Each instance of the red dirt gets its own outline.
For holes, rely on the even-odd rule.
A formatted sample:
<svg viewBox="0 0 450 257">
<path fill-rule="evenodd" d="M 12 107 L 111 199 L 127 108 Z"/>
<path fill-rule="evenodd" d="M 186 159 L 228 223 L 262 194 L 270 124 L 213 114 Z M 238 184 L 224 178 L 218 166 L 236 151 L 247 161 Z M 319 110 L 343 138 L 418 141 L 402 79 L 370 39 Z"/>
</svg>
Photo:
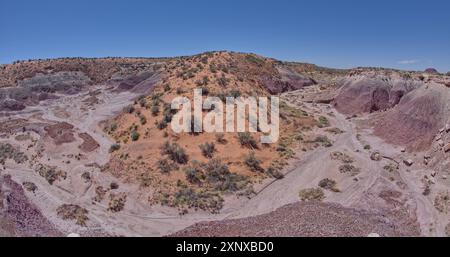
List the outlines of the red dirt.
<svg viewBox="0 0 450 257">
<path fill-rule="evenodd" d="M 86 133 L 79 133 L 78 135 L 82 140 L 83 138 L 83 142 L 79 147 L 80 149 L 85 152 L 91 152 L 100 147 L 99 143 L 88 134 Z"/>
<path fill-rule="evenodd" d="M 66 122 L 60 122 L 62 123 L 58 123 L 51 125 L 47 126 L 44 128 L 45 130 L 48 134 L 54 141 L 56 145 L 60 145 L 66 143 L 70 143 L 75 141 L 75 136 L 74 138 L 73 130 L 74 126 Z"/>
</svg>

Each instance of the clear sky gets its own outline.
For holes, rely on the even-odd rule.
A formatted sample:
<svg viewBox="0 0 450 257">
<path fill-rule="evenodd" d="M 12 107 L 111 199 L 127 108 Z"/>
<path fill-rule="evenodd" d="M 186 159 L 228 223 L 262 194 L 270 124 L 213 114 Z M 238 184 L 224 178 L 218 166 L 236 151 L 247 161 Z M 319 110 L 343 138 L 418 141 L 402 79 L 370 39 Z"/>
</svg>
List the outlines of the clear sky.
<svg viewBox="0 0 450 257">
<path fill-rule="evenodd" d="M 278 1 L 222 0 L 164 0 L 145 1 L 131 0 L 125 1 L 103 0 L 0 0 L 0 63 L 9 63 L 16 60 L 73 56 L 91 57 L 114 56 L 144 56 L 148 57 L 189 55 L 211 50 L 229 50 L 255 53 L 283 60 L 309 62 L 324 66 L 335 67 L 378 66 L 417 70 L 434 67 L 443 72 L 450 71 L 450 0 L 399 1 L 391 0 L 353 0 Z"/>
</svg>

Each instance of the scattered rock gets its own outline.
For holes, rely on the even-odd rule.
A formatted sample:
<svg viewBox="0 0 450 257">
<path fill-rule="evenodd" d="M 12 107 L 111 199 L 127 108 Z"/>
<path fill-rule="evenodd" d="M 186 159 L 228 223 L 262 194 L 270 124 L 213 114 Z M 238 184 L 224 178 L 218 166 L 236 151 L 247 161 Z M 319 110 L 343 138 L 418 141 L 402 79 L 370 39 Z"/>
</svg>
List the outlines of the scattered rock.
<svg viewBox="0 0 450 257">
<path fill-rule="evenodd" d="M 410 166 L 414 164 L 412 163 L 414 163 L 412 159 L 408 159 L 403 161 L 405 165 Z"/>
<path fill-rule="evenodd" d="M 444 152 L 450 152 L 450 143 L 448 143 L 444 148 Z"/>
</svg>

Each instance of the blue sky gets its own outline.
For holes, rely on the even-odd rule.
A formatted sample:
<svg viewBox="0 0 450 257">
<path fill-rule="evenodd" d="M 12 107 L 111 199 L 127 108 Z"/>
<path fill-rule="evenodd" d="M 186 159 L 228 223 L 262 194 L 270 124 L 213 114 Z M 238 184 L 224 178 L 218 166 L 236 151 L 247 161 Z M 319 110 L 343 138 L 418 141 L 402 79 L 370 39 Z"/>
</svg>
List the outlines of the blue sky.
<svg viewBox="0 0 450 257">
<path fill-rule="evenodd" d="M 102 0 L 39 0 L 0 0 L 0 63 L 9 63 L 15 60 L 72 56 L 94 57 L 111 56 L 167 56 L 188 55 L 211 50 L 227 50 L 252 52 L 282 60 L 309 62 L 324 66 L 345 68 L 360 66 L 377 66 L 416 70 L 434 67 L 443 72 L 450 71 L 450 1 L 443 0 L 419 1 L 388 1 L 384 0 L 358 1 L 320 0 L 316 1 L 212 0 L 146 1 L 130 0 L 126 1 Z"/>
</svg>

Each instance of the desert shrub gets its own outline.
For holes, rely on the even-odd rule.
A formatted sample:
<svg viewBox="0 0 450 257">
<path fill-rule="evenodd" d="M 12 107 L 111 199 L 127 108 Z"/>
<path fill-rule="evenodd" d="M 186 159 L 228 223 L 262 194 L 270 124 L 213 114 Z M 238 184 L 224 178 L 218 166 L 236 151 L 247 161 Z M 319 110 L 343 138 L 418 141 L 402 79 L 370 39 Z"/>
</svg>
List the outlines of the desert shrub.
<svg viewBox="0 0 450 257">
<path fill-rule="evenodd" d="M 223 206 L 224 199 L 220 195 L 216 193 L 203 190 L 197 191 L 191 188 L 186 187 L 182 187 L 175 195 L 175 206 L 186 206 L 189 208 L 194 208 L 209 211 L 212 213 L 217 213 Z"/>
<path fill-rule="evenodd" d="M 97 186 L 95 189 L 95 197 L 92 199 L 97 202 L 101 202 L 104 198 L 107 192 L 107 189 L 106 189 L 101 186 Z"/>
<path fill-rule="evenodd" d="M 138 178 L 139 184 L 141 188 L 149 187 L 151 185 L 152 179 L 149 173 L 150 172 L 144 172 L 140 174 Z"/>
<path fill-rule="evenodd" d="M 202 56 L 200 60 L 203 64 L 208 64 L 208 56 Z"/>
<path fill-rule="evenodd" d="M 352 165 L 348 164 L 344 164 L 344 165 L 339 166 L 339 170 L 340 172 L 345 174 L 348 173 L 352 176 L 354 176 L 360 173 L 360 169 Z"/>
<path fill-rule="evenodd" d="M 160 110 L 159 111 L 159 106 L 157 105 L 153 105 L 151 109 L 151 112 L 153 116 L 157 116 L 158 115 Z"/>
<path fill-rule="evenodd" d="M 166 155 L 173 161 L 179 164 L 186 164 L 188 160 L 188 156 L 187 155 L 182 147 L 175 143 L 171 144 L 170 142 L 166 141 L 161 148 L 161 153 L 162 155 Z"/>
<path fill-rule="evenodd" d="M 256 172 L 259 171 L 263 171 L 263 169 L 261 166 L 261 161 L 256 157 L 254 152 L 251 152 L 250 154 L 246 156 L 244 162 L 250 169 L 251 170 Z"/>
<path fill-rule="evenodd" d="M 121 144 L 115 143 L 110 146 L 109 153 L 115 152 L 115 151 L 119 150 L 121 146 L 119 145 Z"/>
<path fill-rule="evenodd" d="M 171 104 L 167 103 L 164 106 L 163 115 L 163 119 L 166 123 L 170 123 L 172 120 L 173 115 L 177 113 L 177 110 L 171 108 Z"/>
<path fill-rule="evenodd" d="M 228 92 L 228 96 L 231 97 L 237 98 L 241 96 L 241 92 L 239 90 L 235 89 L 236 90 L 232 90 Z"/>
<path fill-rule="evenodd" d="M 214 143 L 208 143 L 207 141 L 207 143 L 199 145 L 200 150 L 201 148 L 202 154 L 202 155 L 206 157 L 207 158 L 212 158 L 215 151 L 216 151 Z"/>
<path fill-rule="evenodd" d="M 139 105 L 142 107 L 146 107 L 147 103 L 146 99 L 145 98 L 144 96 L 142 99 L 141 97 L 138 101 Z"/>
<path fill-rule="evenodd" d="M 134 106 L 132 105 L 131 105 L 124 107 L 124 110 L 122 110 L 126 113 L 129 113 L 130 114 L 134 112 L 135 110 Z"/>
<path fill-rule="evenodd" d="M 202 167 L 206 174 L 206 180 L 209 184 L 213 186 L 214 189 L 221 191 L 228 191 L 232 192 L 237 191 L 243 188 L 247 183 L 247 181 L 245 177 L 235 174 L 230 172 L 228 166 L 217 159 L 212 159 L 207 163 L 203 164 Z"/>
<path fill-rule="evenodd" d="M 82 173 L 81 177 L 86 183 L 90 181 L 91 181 L 91 173 L 87 171 L 86 171 Z"/>
<path fill-rule="evenodd" d="M 221 144 L 226 144 L 227 142 L 228 141 L 224 138 L 224 134 L 222 133 L 219 133 L 215 134 L 216 141 Z"/>
<path fill-rule="evenodd" d="M 329 122 L 327 118 L 324 116 L 320 116 L 318 120 L 319 121 L 319 125 L 317 126 L 321 127 L 325 127 L 329 126 Z"/>
<path fill-rule="evenodd" d="M 64 171 L 58 170 L 56 166 L 51 166 L 40 164 L 35 167 L 35 171 L 42 177 L 47 180 L 47 182 L 51 185 L 56 181 L 62 179 L 66 179 L 67 174 Z"/>
<path fill-rule="evenodd" d="M 165 120 L 162 120 L 156 123 L 156 127 L 161 130 L 166 128 L 168 124 L 167 123 Z"/>
<path fill-rule="evenodd" d="M 264 64 L 264 60 L 261 59 L 253 55 L 249 54 L 245 56 L 246 61 L 250 62 L 251 63 L 255 64 L 259 66 L 262 66 Z"/>
<path fill-rule="evenodd" d="M 170 84 L 165 84 L 164 87 L 164 91 L 167 92 L 171 90 L 171 88 Z"/>
<path fill-rule="evenodd" d="M 282 173 L 277 169 L 271 166 L 272 167 L 267 168 L 266 172 L 268 175 L 274 177 L 272 178 L 280 179 L 284 178 L 284 174 Z"/>
<path fill-rule="evenodd" d="M 364 146 L 365 151 L 366 150 L 370 150 L 371 148 L 371 146 L 367 144 L 365 145 Z"/>
<path fill-rule="evenodd" d="M 313 142 L 316 143 L 320 143 L 322 146 L 327 147 L 331 147 L 333 145 L 331 141 L 329 140 L 327 136 L 321 135 L 315 138 Z"/>
<path fill-rule="evenodd" d="M 188 181 L 193 184 L 201 184 L 205 177 L 202 171 L 199 167 L 193 166 L 188 166 L 190 167 L 186 167 L 184 170 L 186 177 L 187 181 Z"/>
<path fill-rule="evenodd" d="M 132 141 L 137 141 L 139 139 L 140 135 L 136 130 L 134 130 L 132 131 L 130 136 Z"/>
<path fill-rule="evenodd" d="M 436 196 L 434 201 L 434 205 L 437 210 L 442 213 L 448 213 L 448 212 L 450 209 L 450 195 L 448 191 L 440 191 Z"/>
<path fill-rule="evenodd" d="M 171 161 L 170 161 L 166 159 L 159 159 L 157 163 L 159 169 L 161 173 L 166 174 L 170 173 L 173 169 L 174 170 L 178 169 L 177 165 Z"/>
<path fill-rule="evenodd" d="M 303 201 L 323 201 L 321 200 L 325 199 L 325 195 L 322 189 L 320 188 L 307 188 L 309 189 L 304 189 L 299 192 L 299 196 L 302 202 Z"/>
<path fill-rule="evenodd" d="M 119 185 L 115 182 L 111 182 L 110 185 L 110 189 L 115 190 L 119 188 Z"/>
<path fill-rule="evenodd" d="M 38 188 L 37 187 L 33 182 L 28 182 L 26 181 L 22 183 L 23 186 L 26 190 L 34 193 Z"/>
<path fill-rule="evenodd" d="M 279 151 L 280 156 L 290 158 L 294 156 L 295 154 L 295 152 L 288 146 L 286 142 L 280 142 L 277 147 L 276 150 L 278 153 Z"/>
<path fill-rule="evenodd" d="M 71 204 L 63 204 L 57 208 L 57 215 L 64 220 L 76 220 L 76 224 L 82 226 L 86 226 L 86 222 L 89 220 L 87 215 L 88 211 L 85 209 L 77 205 Z"/>
<path fill-rule="evenodd" d="M 397 170 L 398 169 L 398 165 L 392 163 L 388 163 L 390 164 L 384 166 L 383 169 L 387 171 L 392 173 L 393 172 Z"/>
<path fill-rule="evenodd" d="M 337 182 L 331 179 L 327 178 L 320 180 L 318 184 L 319 187 L 336 192 L 340 191 L 336 188 Z"/>
<path fill-rule="evenodd" d="M 216 73 L 217 72 L 217 68 L 214 64 L 210 64 L 209 67 L 211 73 Z"/>
<path fill-rule="evenodd" d="M 145 116 L 144 115 L 140 115 L 139 117 L 141 125 L 145 125 L 147 122 L 147 120 Z"/>
<path fill-rule="evenodd" d="M 28 159 L 27 155 L 19 150 L 19 148 L 17 148 L 8 143 L 0 143 L 0 164 L 4 165 L 6 160 L 6 159 L 10 159 L 14 160 L 18 164 L 26 162 Z"/>
<path fill-rule="evenodd" d="M 229 79 L 228 79 L 224 76 L 222 76 L 218 78 L 217 81 L 217 82 L 220 86 L 225 87 L 228 85 L 229 81 Z"/>
<path fill-rule="evenodd" d="M 348 155 L 344 153 L 337 151 L 335 151 L 331 153 L 330 156 L 332 160 L 338 160 L 342 162 L 343 163 L 353 163 L 354 161 L 354 159 Z"/>
<path fill-rule="evenodd" d="M 338 135 L 336 134 L 343 134 L 341 133 L 345 132 L 340 129 L 335 127 L 336 128 L 329 128 L 324 131 L 334 134 Z"/>
<path fill-rule="evenodd" d="M 108 211 L 114 212 L 118 212 L 124 209 L 126 201 L 127 196 L 123 193 L 119 193 L 121 194 L 110 194 L 110 200 L 108 204 Z"/>
<path fill-rule="evenodd" d="M 176 94 L 180 95 L 181 94 L 185 93 L 185 91 L 180 87 L 179 86 L 176 90 Z"/>
<path fill-rule="evenodd" d="M 242 132 L 238 133 L 238 139 L 242 147 L 243 146 L 252 149 L 258 149 L 258 147 L 257 143 L 253 137 L 251 136 L 250 132 Z"/>
<path fill-rule="evenodd" d="M 113 132 L 117 129 L 117 123 L 112 123 L 109 127 L 110 131 Z"/>
</svg>

